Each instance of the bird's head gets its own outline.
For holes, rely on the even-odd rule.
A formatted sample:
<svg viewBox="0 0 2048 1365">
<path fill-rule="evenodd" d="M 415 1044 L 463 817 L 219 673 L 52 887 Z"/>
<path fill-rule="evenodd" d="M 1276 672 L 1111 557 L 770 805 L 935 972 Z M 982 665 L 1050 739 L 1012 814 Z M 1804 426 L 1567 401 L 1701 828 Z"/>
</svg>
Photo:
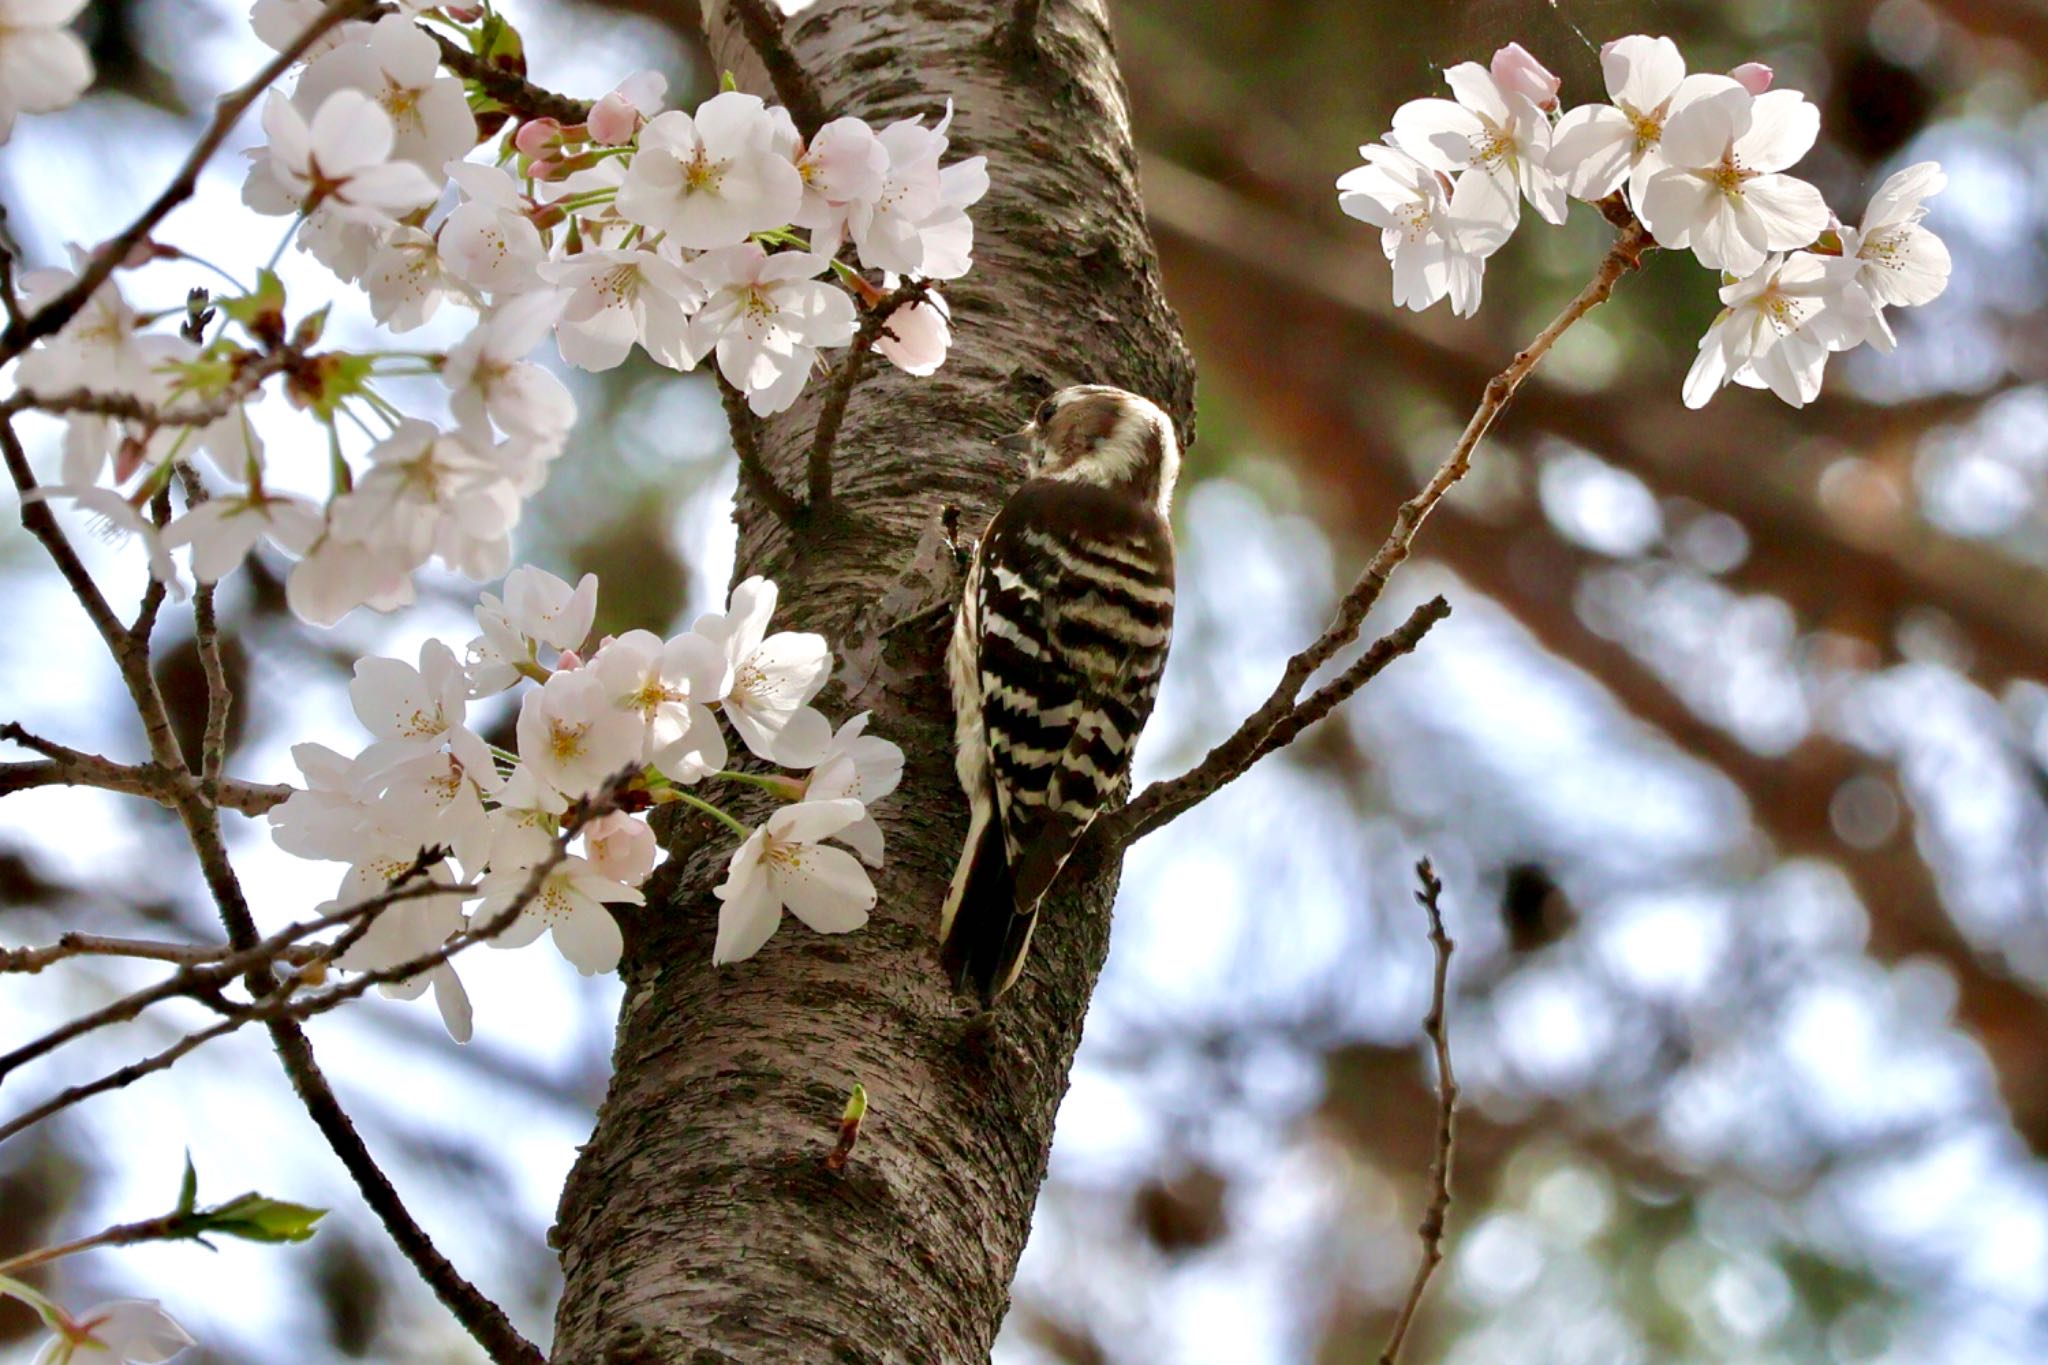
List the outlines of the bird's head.
<svg viewBox="0 0 2048 1365">
<path fill-rule="evenodd" d="M 1172 422 L 1157 405 L 1135 394 L 1110 386 L 1084 385 L 1065 388 L 1041 402 L 1030 425 L 996 443 L 1025 457 L 1031 477 L 1087 483 L 1126 491 L 1167 515 L 1179 466 L 1179 446 Z"/>
</svg>

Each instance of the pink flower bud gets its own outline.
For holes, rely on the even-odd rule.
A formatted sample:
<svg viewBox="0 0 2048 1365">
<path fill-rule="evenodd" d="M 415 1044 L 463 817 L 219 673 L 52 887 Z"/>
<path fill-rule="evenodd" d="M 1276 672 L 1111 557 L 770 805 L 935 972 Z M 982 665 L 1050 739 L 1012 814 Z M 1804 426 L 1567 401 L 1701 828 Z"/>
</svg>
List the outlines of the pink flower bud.
<svg viewBox="0 0 2048 1365">
<path fill-rule="evenodd" d="M 555 671 L 569 671 L 579 668 L 582 664 L 582 659 L 574 650 L 564 649 L 559 654 Z"/>
<path fill-rule="evenodd" d="M 1774 78 L 1773 67 L 1757 62 L 1748 62 L 1735 68 L 1727 74 L 1741 85 L 1753 96 L 1761 95 L 1770 89 Z"/>
<path fill-rule="evenodd" d="M 616 92 L 603 97 L 593 106 L 588 122 L 590 136 L 598 145 L 619 146 L 629 142 L 638 128 L 640 117 L 638 110 L 623 96 Z"/>
<path fill-rule="evenodd" d="M 616 811 L 592 821 L 583 830 L 589 861 L 599 874 L 636 887 L 652 870 L 658 850 L 656 837 L 647 822 Z"/>
<path fill-rule="evenodd" d="M 1496 84 L 1505 92 L 1523 95 L 1540 108 L 1547 110 L 1556 109 L 1560 80 L 1518 43 L 1511 42 L 1497 51 L 1492 58 L 1491 74 Z"/>
<path fill-rule="evenodd" d="M 459 24 L 473 24 L 483 17 L 482 5 L 446 4 L 441 7 L 443 13 Z"/>
<path fill-rule="evenodd" d="M 557 160 L 541 159 L 530 163 L 526 172 L 529 177 L 538 181 L 548 181 L 557 178 L 562 172 L 562 162 Z"/>
<path fill-rule="evenodd" d="M 562 127 L 557 119 L 551 118 L 539 118 L 528 121 L 522 125 L 515 136 L 515 146 L 520 153 L 537 158 L 561 144 Z"/>
</svg>

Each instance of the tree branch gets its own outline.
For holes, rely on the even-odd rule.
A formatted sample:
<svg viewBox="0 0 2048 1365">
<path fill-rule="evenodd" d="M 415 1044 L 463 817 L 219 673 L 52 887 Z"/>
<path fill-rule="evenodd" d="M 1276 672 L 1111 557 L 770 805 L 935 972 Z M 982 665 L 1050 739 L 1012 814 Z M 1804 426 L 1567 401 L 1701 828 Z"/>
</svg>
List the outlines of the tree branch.
<svg viewBox="0 0 2048 1365">
<path fill-rule="evenodd" d="M 1643 253 L 1654 245 L 1647 232 L 1630 217 L 1586 287 L 1485 388 L 1483 396 L 1451 452 L 1423 489 L 1399 506 L 1393 527 L 1361 575 L 1339 604 L 1335 619 L 1316 640 L 1290 660 L 1269 698 L 1184 777 L 1152 784 L 1126 807 L 1104 831 L 1103 837 L 1129 839 L 1125 831 L 1149 830 L 1191 807 L 1272 750 L 1268 737 L 1294 714 L 1299 693 L 1313 674 L 1356 638 L 1365 618 L 1379 600 L 1393 571 L 1409 556 L 1416 533 L 1447 492 L 1468 472 L 1475 448 L 1524 381 L 1567 329 L 1609 297 L 1622 275 L 1640 267 Z M 1170 802 L 1175 803 L 1170 815 L 1158 813 Z"/>
<path fill-rule="evenodd" d="M 737 456 L 741 481 L 783 523 L 793 528 L 802 525 L 807 510 L 794 496 L 782 488 L 762 461 L 760 450 L 761 422 L 747 405 L 745 396 L 720 373 L 717 383 Z"/>
<path fill-rule="evenodd" d="M 1427 914 L 1430 940 L 1435 956 L 1431 1004 L 1422 1026 L 1434 1049 L 1438 1078 L 1438 1118 L 1435 1151 L 1430 1167 L 1431 1197 L 1418 1228 L 1423 1254 L 1380 1360 L 1380 1365 L 1394 1365 L 1432 1274 L 1442 1260 L 1442 1244 L 1451 1197 L 1450 1178 L 1455 1136 L 1454 1127 L 1459 1088 L 1452 1065 L 1446 1026 L 1447 971 L 1454 944 L 1445 931 L 1439 901 L 1442 887 L 1427 857 L 1415 867 L 1422 887 L 1415 897 Z"/>
<path fill-rule="evenodd" d="M 1038 52 L 1037 31 L 1041 18 L 1042 0 L 1013 0 L 1013 8 L 1001 30 L 1001 46 L 1015 59 L 1020 61 L 1035 58 Z"/>
<path fill-rule="evenodd" d="M 808 513 L 813 516 L 823 515 L 832 501 L 832 457 L 852 392 L 865 373 L 868 361 L 896 311 L 923 300 L 930 288 L 928 280 L 909 280 L 881 298 L 862 320 L 849 349 L 831 376 L 820 410 L 808 459 Z"/>
<path fill-rule="evenodd" d="M 52 756 L 48 760 L 0 763 L 0 796 L 31 789 L 59 785 L 82 786 L 145 797 L 167 807 L 176 804 L 171 789 L 176 781 L 170 772 L 155 764 L 125 765 L 38 739 L 11 722 L 0 724 L 0 736 Z M 215 804 L 255 817 L 284 802 L 293 793 L 291 786 L 222 779 Z"/>
<path fill-rule="evenodd" d="M 221 653 L 214 583 L 200 581 L 194 592 L 195 641 L 206 685 L 207 709 L 201 744 L 200 795 L 210 808 L 216 805 L 225 761 L 229 713 L 233 699 Z M 176 470 L 186 495 L 188 508 L 197 508 L 209 499 L 201 477 L 188 465 L 180 464 Z"/>
<path fill-rule="evenodd" d="M 188 944 L 67 932 L 49 946 L 0 950 L 0 973 L 36 974 L 55 963 L 77 957 L 97 956 L 125 958 L 194 966 L 217 964 L 234 951 L 227 945 Z M 325 956 L 325 946 L 294 943 L 280 949 L 270 960 L 303 967 Z"/>
<path fill-rule="evenodd" d="M 814 136 L 827 120 L 828 112 L 815 84 L 799 63 L 783 38 L 784 19 L 776 14 L 767 0 L 730 0 L 730 5 L 749 44 L 765 68 L 778 99 L 787 109 L 806 140 Z"/>
<path fill-rule="evenodd" d="M 376 0 L 337 0 L 245 84 L 220 98 L 213 119 L 167 187 L 125 230 L 96 249 L 72 284 L 24 319 L 10 322 L 0 334 L 0 366 L 13 359 L 38 339 L 55 333 L 79 311 L 94 292 L 169 213 L 193 194 L 199 173 L 247 108 L 279 77 L 332 28 L 371 9 Z"/>
<path fill-rule="evenodd" d="M 521 118 L 553 118 L 564 124 L 580 124 L 588 119 L 593 102 L 572 98 L 532 84 L 520 74 L 495 66 L 457 44 L 441 31 L 420 23 L 418 28 L 434 39 L 440 50 L 442 65 L 455 74 L 477 84 L 483 93 Z"/>
</svg>

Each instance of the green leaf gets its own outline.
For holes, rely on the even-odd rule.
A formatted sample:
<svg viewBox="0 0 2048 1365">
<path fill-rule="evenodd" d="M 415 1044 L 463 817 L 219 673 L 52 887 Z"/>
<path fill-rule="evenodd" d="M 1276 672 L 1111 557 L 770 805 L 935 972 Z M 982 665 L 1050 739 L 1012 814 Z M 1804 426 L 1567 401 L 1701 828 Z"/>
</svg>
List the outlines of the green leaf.
<svg viewBox="0 0 2048 1365">
<path fill-rule="evenodd" d="M 205 1233 L 213 1233 L 261 1243 L 296 1243 L 308 1240 L 327 1211 L 271 1198 L 251 1192 L 221 1205 L 197 1212 L 191 1235 L 196 1238 Z"/>
<path fill-rule="evenodd" d="M 261 344 L 271 348 L 282 343 L 285 334 L 284 313 L 287 300 L 284 287 L 274 271 L 266 269 L 259 274 L 257 287 L 252 293 L 220 300 L 218 306 L 228 317 L 240 325 Z"/>
<path fill-rule="evenodd" d="M 734 73 L 729 69 L 721 72 L 720 83 L 720 92 L 724 93 L 738 91 L 738 85 Z"/>
<path fill-rule="evenodd" d="M 196 1204 L 197 1176 L 195 1168 L 188 1149 L 185 1155 L 185 1162 L 180 1191 L 175 1211 L 180 1216 L 189 1215 L 193 1212 Z"/>
</svg>

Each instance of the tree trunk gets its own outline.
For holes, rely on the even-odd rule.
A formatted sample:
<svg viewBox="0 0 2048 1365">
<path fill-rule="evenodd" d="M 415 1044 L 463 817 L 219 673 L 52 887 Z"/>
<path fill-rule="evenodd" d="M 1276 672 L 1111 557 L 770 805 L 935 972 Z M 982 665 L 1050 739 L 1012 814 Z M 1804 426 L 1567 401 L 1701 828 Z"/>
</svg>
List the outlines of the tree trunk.
<svg viewBox="0 0 2048 1365">
<path fill-rule="evenodd" d="M 1087 1004 L 1107 946 L 1115 865 L 1050 899 L 1022 983 L 987 1017 L 953 995 L 936 966 L 935 920 L 965 827 L 942 664 L 945 622 L 927 622 L 890 637 L 885 680 L 848 699 L 836 685 L 823 700 L 835 717 L 873 708 L 872 730 L 904 746 L 904 784 L 876 813 L 889 841 L 873 922 L 855 936 L 819 937 L 792 919 L 754 960 L 712 969 L 718 883 L 732 842 L 693 820 L 676 829 L 648 911 L 630 918 L 614 1076 L 594 1133 L 564 1191 L 554 1235 L 567 1277 L 553 1357 L 562 1362 L 972 1362 L 985 1359 L 1003 1316 Z M 1126 102 L 1102 0 L 1047 2 L 1028 41 L 1014 41 L 1011 6 L 929 0 L 824 3 L 785 22 L 785 39 L 831 115 L 858 114 L 877 126 L 956 105 L 951 158 L 986 153 L 994 188 L 976 209 L 975 269 L 948 287 L 957 337 L 947 366 L 928 380 L 883 369 L 856 390 L 838 445 L 835 486 L 845 517 L 796 536 L 743 492 L 737 574 L 769 574 L 784 588 L 777 628 L 813 629 L 842 642 L 858 610 L 887 591 L 944 504 L 958 505 L 967 534 L 982 528 L 1017 475 L 989 438 L 1019 426 L 1043 391 L 1077 382 L 1111 382 L 1152 397 L 1189 428 L 1193 369 L 1165 300 L 1142 212 Z M 799 491 L 821 390 L 816 384 L 795 411 L 766 425 L 762 453 L 784 487 Z M 764 70 L 724 3 L 706 4 L 713 57 L 748 89 L 770 93 Z M 873 1105 L 849 1165 L 836 1175 L 823 1167 L 847 1093 L 864 1083 Z"/>
</svg>

